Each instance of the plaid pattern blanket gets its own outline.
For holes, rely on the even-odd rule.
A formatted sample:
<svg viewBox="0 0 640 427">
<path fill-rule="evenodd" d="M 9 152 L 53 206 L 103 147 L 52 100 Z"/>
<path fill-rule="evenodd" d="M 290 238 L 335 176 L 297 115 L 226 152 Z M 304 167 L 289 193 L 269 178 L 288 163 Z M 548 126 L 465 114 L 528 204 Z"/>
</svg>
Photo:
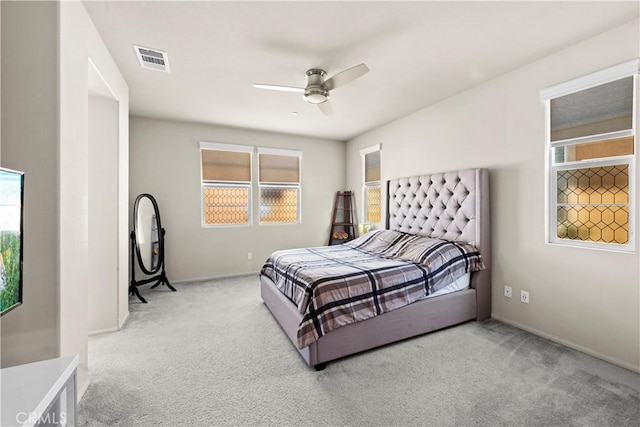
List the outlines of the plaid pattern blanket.
<svg viewBox="0 0 640 427">
<path fill-rule="evenodd" d="M 298 331 L 297 344 L 299 348 L 304 348 L 328 332 L 345 325 L 370 318 L 407 305 L 443 287 L 467 273 L 484 269 L 480 254 L 474 246 L 460 242 L 451 242 L 387 230 L 379 230 L 367 234 L 343 245 L 278 251 L 271 255 L 260 272 L 271 279 L 283 294 L 296 304 L 303 318 Z"/>
</svg>

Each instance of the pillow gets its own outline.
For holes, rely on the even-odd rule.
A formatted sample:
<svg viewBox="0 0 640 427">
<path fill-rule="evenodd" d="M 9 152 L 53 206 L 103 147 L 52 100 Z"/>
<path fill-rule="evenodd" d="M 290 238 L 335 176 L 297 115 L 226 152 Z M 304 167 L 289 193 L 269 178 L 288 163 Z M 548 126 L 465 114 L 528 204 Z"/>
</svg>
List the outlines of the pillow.
<svg viewBox="0 0 640 427">
<path fill-rule="evenodd" d="M 405 239 L 408 235 L 405 233 L 383 229 L 384 230 L 374 230 L 345 244 L 350 247 L 357 249 L 381 255 L 386 255 L 387 253 L 392 252 L 399 242 Z"/>
<path fill-rule="evenodd" d="M 396 246 L 393 256 L 397 258 L 423 265 L 431 270 L 437 270 L 445 268 L 459 262 L 463 262 L 465 273 L 483 270 L 485 267 L 478 249 L 474 246 L 465 242 L 456 242 L 419 236 L 414 236 L 414 239 L 409 239 Z"/>
<path fill-rule="evenodd" d="M 481 271 L 485 268 L 479 252 L 475 246 L 465 242 L 455 242 L 415 235 L 389 230 L 376 230 L 346 243 L 350 247 L 383 256 L 420 264 L 431 269 L 443 268 L 452 263 L 463 261 L 465 265 L 465 272 Z"/>
</svg>

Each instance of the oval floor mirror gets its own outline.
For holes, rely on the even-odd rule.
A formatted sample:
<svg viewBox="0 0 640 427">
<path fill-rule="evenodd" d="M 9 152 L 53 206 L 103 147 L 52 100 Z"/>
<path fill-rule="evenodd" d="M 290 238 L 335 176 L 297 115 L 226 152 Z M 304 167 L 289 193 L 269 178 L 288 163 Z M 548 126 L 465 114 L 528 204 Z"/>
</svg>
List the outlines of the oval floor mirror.
<svg viewBox="0 0 640 427">
<path fill-rule="evenodd" d="M 143 303 L 147 302 L 139 293 L 138 286 L 154 282 L 151 289 L 164 284 L 173 291 L 177 291 L 170 283 L 166 275 L 164 259 L 164 243 L 165 231 L 161 224 L 160 214 L 156 200 L 152 195 L 144 193 L 137 197 L 134 204 L 133 223 L 134 230 L 130 233 L 131 245 L 131 281 L 129 289 L 130 295 L 135 295 Z M 136 264 L 135 259 L 142 273 L 150 277 L 139 281 L 135 280 Z"/>
</svg>

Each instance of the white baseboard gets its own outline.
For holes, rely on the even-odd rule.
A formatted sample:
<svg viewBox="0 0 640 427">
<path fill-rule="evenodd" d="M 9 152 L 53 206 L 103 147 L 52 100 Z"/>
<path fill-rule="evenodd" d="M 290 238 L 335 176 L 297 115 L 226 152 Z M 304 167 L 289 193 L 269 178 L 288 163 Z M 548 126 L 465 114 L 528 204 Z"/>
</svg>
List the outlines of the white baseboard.
<svg viewBox="0 0 640 427">
<path fill-rule="evenodd" d="M 89 331 L 88 336 L 93 336 L 102 334 L 107 333 L 116 332 L 120 329 L 117 327 L 109 327 L 111 328 L 106 328 L 98 330 L 93 331 Z"/>
<path fill-rule="evenodd" d="M 574 343 L 555 336 L 521 324 L 492 313 L 491 317 L 494 319 L 531 333 L 538 336 L 545 338 L 570 348 L 600 359 L 629 370 L 640 373 L 640 366 L 636 366 L 600 353 Z"/>
<path fill-rule="evenodd" d="M 201 278 L 189 279 L 173 281 L 170 283 L 175 284 L 185 284 L 201 282 L 220 279 L 239 277 L 245 276 L 254 275 L 258 276 L 260 272 L 258 271 L 250 271 L 252 272 L 237 273 L 237 274 L 217 276 Z"/>
<path fill-rule="evenodd" d="M 89 386 L 90 383 L 88 378 L 86 378 L 83 384 L 79 384 L 78 383 L 76 393 L 77 391 L 77 403 L 79 403 L 82 398 L 87 390 Z"/>
<path fill-rule="evenodd" d="M 121 330 L 129 319 L 130 312 L 127 309 L 125 316 L 119 321 L 118 330 Z"/>
<path fill-rule="evenodd" d="M 102 334 L 107 333 L 117 332 L 117 331 L 121 330 L 129 318 L 129 312 L 127 312 L 123 319 L 119 321 L 119 323 L 117 327 L 116 326 L 102 329 L 93 331 L 89 331 L 88 336 L 93 336 Z"/>
</svg>

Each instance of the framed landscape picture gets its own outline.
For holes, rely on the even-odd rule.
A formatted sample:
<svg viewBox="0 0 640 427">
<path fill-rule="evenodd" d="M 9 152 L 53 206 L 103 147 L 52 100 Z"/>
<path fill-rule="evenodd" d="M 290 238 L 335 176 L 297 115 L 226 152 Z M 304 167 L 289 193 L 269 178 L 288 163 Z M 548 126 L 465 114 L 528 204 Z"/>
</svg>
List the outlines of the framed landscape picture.
<svg viewBox="0 0 640 427">
<path fill-rule="evenodd" d="M 0 167 L 0 316 L 5 314 L 22 303 L 23 289 L 22 265 L 23 261 L 23 209 L 24 173 Z"/>
</svg>

